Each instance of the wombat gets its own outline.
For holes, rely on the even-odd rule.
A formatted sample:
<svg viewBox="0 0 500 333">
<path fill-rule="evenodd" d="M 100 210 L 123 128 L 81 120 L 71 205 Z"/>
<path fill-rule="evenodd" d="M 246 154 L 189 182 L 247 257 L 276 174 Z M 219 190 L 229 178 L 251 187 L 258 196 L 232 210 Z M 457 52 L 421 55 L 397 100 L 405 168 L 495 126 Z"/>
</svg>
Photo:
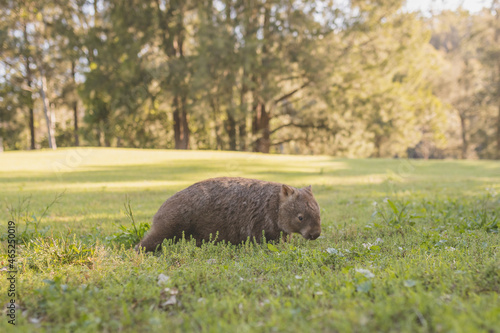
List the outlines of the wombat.
<svg viewBox="0 0 500 333">
<path fill-rule="evenodd" d="M 222 240 L 234 244 L 245 242 L 249 237 L 261 243 L 264 232 L 265 240 L 277 240 L 281 235 L 285 236 L 295 233 L 300 233 L 305 239 L 316 240 L 321 234 L 321 223 L 319 206 L 313 195 L 311 186 L 299 189 L 283 184 L 252 179 L 227 177 L 203 180 L 175 194 L 163 203 L 154 217 L 151 229 L 140 242 L 136 248 L 146 251 L 153 251 L 159 249 L 164 239 L 171 239 L 194 238 L 199 247 L 203 241 L 215 240 L 217 242 Z"/>
</svg>

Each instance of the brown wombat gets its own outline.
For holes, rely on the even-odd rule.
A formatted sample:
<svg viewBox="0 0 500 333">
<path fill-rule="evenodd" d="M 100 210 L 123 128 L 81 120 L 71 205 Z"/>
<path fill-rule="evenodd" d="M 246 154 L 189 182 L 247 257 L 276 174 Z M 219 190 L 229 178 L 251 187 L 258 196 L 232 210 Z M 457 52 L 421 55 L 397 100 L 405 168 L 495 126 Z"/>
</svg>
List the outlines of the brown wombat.
<svg viewBox="0 0 500 333">
<path fill-rule="evenodd" d="M 300 189 L 282 184 L 252 179 L 223 177 L 205 180 L 197 183 L 177 193 L 164 202 L 154 217 L 151 229 L 140 242 L 137 246 L 146 251 L 153 251 L 159 249 L 164 239 L 195 238 L 198 245 L 209 240 L 224 241 L 234 244 L 242 243 L 249 238 L 258 242 L 262 241 L 263 231 L 266 240 L 278 240 L 281 234 L 285 236 L 294 233 L 300 233 L 304 238 L 314 240 L 320 236 L 321 231 L 320 208 L 313 195 L 311 186 Z"/>
</svg>

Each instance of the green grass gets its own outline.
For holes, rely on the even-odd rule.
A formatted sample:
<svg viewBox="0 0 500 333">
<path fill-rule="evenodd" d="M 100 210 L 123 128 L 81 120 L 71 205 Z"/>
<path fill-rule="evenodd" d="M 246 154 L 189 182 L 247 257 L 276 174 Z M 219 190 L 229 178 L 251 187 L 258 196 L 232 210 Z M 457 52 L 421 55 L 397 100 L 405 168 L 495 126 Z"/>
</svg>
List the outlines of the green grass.
<svg viewBox="0 0 500 333">
<path fill-rule="evenodd" d="M 500 326 L 500 244 L 498 230 L 500 215 L 500 163 L 493 161 L 417 161 L 378 159 L 349 160 L 320 156 L 285 156 L 205 151 L 201 152 L 91 148 L 28 152 L 8 152 L 0 155 L 2 267 L 8 266 L 6 250 L 7 221 L 14 216 L 17 223 L 17 235 L 22 244 L 18 247 L 17 306 L 16 331 L 46 330 L 52 332 L 132 331 L 289 332 L 497 332 Z M 241 176 L 282 182 L 295 186 L 311 185 L 322 210 L 323 234 L 317 241 L 307 241 L 296 235 L 289 243 L 234 246 L 207 244 L 199 248 L 188 242 L 167 245 L 158 255 L 138 255 L 128 247 L 136 236 L 124 205 L 129 200 L 137 227 L 142 230 L 163 202 L 174 193 L 199 180 L 218 176 Z M 7 283 L 0 284 L 0 303 L 7 304 Z M 13 329 L 2 311 L 0 330 Z M 159 284 L 160 274 L 169 277 Z"/>
</svg>

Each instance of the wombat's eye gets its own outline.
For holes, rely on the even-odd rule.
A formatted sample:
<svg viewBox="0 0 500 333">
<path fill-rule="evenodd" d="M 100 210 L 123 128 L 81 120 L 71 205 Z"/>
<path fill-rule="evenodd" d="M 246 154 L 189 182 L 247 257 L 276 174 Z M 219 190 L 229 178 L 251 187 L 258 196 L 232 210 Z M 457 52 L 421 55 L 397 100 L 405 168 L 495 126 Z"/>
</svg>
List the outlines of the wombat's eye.
<svg viewBox="0 0 500 333">
<path fill-rule="evenodd" d="M 304 218 L 300 215 L 299 214 L 298 218 L 301 222 L 303 219 Z"/>
</svg>

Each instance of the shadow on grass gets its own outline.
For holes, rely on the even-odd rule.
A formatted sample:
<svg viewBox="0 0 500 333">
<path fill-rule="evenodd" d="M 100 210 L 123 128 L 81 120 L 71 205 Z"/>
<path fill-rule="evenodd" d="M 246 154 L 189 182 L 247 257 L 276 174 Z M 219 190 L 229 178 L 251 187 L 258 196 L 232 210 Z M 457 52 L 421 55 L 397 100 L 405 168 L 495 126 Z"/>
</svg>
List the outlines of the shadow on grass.
<svg viewBox="0 0 500 333">
<path fill-rule="evenodd" d="M 315 161 L 310 162 L 283 164 L 279 165 L 265 160 L 251 160 L 243 159 L 221 160 L 192 159 L 188 160 L 153 164 L 109 166 L 92 166 L 82 170 L 76 168 L 72 171 L 64 172 L 16 172 L 12 173 L 0 172 L 0 183 L 23 183 L 49 181 L 56 183 L 83 183 L 94 182 L 98 183 L 111 182 L 158 181 L 178 181 L 192 183 L 204 179 L 223 176 L 232 176 L 251 177 L 268 180 L 283 181 L 288 181 L 294 184 L 321 183 L 321 178 L 352 177 L 362 177 L 358 183 L 370 183 L 363 177 L 376 176 L 394 176 L 403 178 L 424 177 L 443 177 L 443 182 L 452 177 L 459 180 L 489 177 L 493 180 L 500 181 L 500 162 L 452 161 L 433 161 L 373 159 L 332 159 L 319 162 Z"/>
<path fill-rule="evenodd" d="M 127 219 L 122 212 L 125 195 L 129 195 L 138 220 L 149 222 L 156 211 L 169 196 L 196 182 L 207 178 L 223 176 L 239 176 L 281 182 L 301 187 L 311 184 L 321 207 L 326 209 L 325 223 L 339 222 L 351 217 L 368 218 L 373 210 L 371 204 L 384 198 L 397 196 L 409 200 L 439 196 L 467 196 L 471 197 L 483 195 L 486 187 L 498 187 L 500 183 L 500 162 L 488 161 L 420 161 L 377 159 L 310 159 L 298 156 L 281 161 L 267 156 L 260 158 L 251 155 L 251 158 L 176 160 L 151 164 L 107 166 L 99 165 L 86 166 L 65 172 L 0 172 L 1 204 L 15 204 L 19 197 L 32 195 L 33 208 L 37 210 L 58 192 L 68 188 L 61 204 L 53 208 L 47 222 L 53 224 L 65 224 L 77 229 L 87 229 L 91 226 L 102 225 L 105 229 L 112 230 L 112 223 L 124 223 Z M 8 218 L 7 210 L 1 209 L 0 216 L 4 221 Z"/>
</svg>

